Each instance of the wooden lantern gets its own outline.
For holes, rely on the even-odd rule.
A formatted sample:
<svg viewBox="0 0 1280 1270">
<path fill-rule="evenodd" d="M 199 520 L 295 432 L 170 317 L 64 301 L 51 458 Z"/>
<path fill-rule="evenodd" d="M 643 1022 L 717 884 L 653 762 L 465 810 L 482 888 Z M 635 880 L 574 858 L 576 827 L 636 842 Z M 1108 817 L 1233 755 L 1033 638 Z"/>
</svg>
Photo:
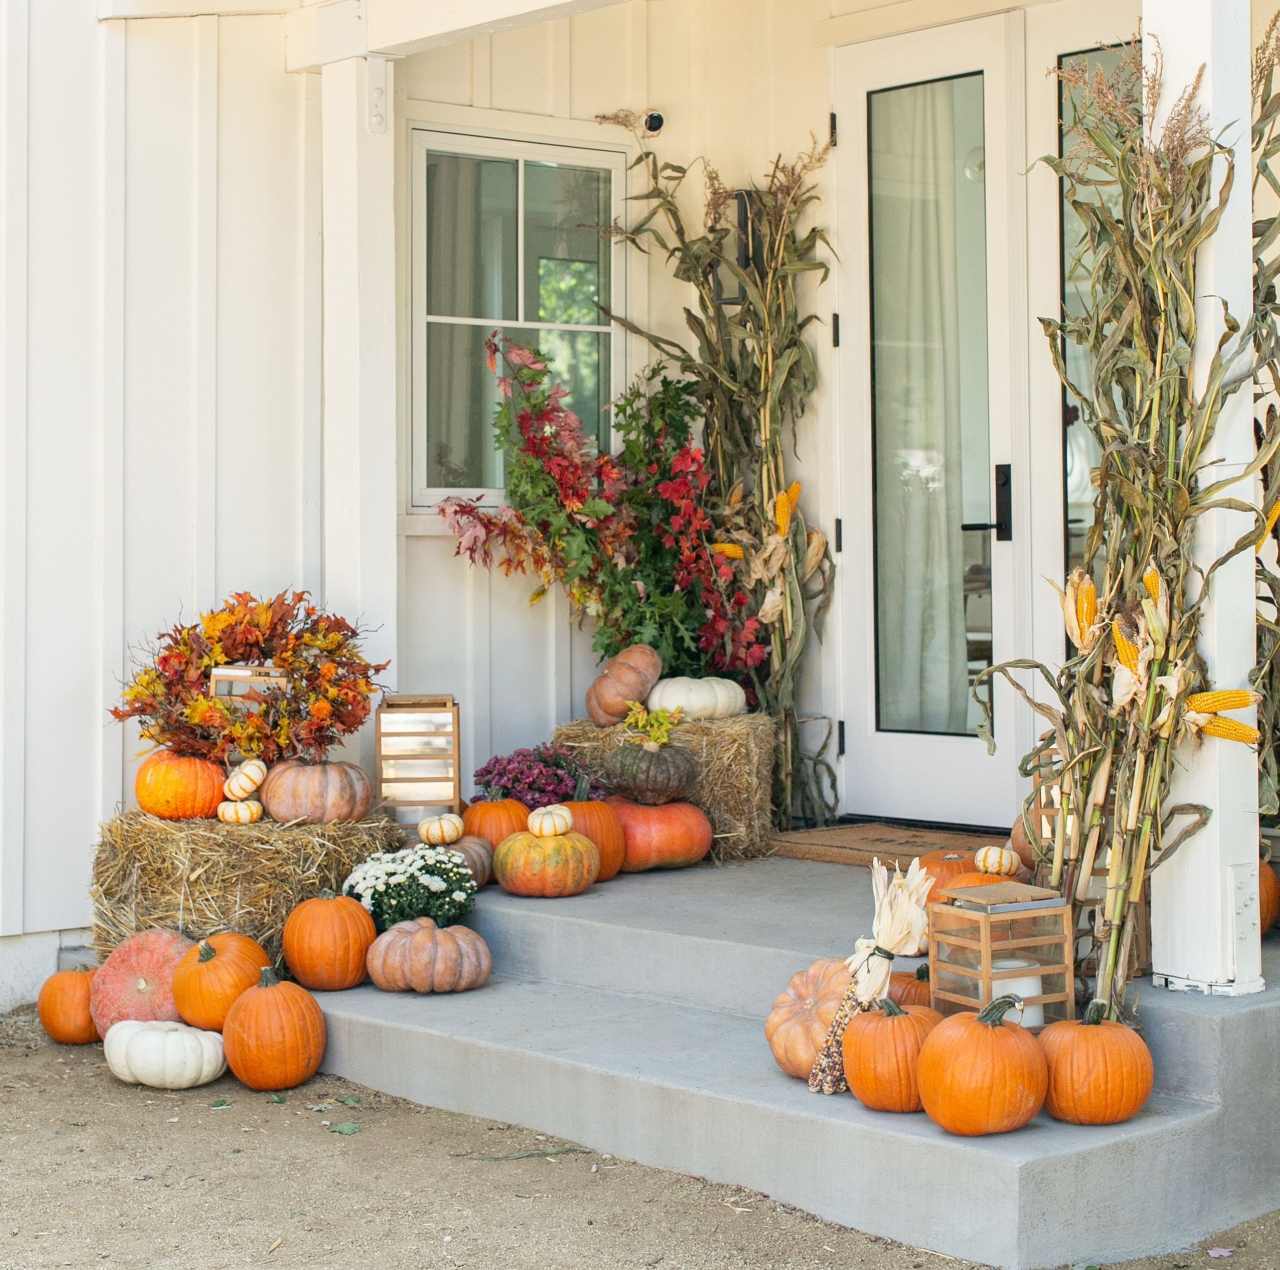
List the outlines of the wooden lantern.
<svg viewBox="0 0 1280 1270">
<path fill-rule="evenodd" d="M 452 695 L 385 695 L 376 712 L 376 758 L 379 801 L 388 807 L 413 809 L 412 819 L 420 819 L 431 808 L 446 808 L 460 815 L 463 808 L 460 777 L 459 708 Z"/>
<path fill-rule="evenodd" d="M 231 705 L 248 704 L 242 700 L 251 692 L 266 693 L 289 688 L 285 669 L 269 664 L 231 664 L 213 667 L 210 671 L 208 692 L 211 699 L 220 700 Z"/>
<path fill-rule="evenodd" d="M 995 997 L 1011 991 L 1024 998 L 1023 1024 L 1033 1031 L 1054 1020 L 1074 1018 L 1073 909 L 1068 900 L 1039 888 L 1012 882 L 990 886 L 944 890 L 929 907 L 929 960 L 932 1006 L 944 1014 L 979 1010 Z M 1044 907 L 1022 907 L 1029 902 L 1048 904 Z M 944 901 L 959 897 L 961 906 Z"/>
</svg>

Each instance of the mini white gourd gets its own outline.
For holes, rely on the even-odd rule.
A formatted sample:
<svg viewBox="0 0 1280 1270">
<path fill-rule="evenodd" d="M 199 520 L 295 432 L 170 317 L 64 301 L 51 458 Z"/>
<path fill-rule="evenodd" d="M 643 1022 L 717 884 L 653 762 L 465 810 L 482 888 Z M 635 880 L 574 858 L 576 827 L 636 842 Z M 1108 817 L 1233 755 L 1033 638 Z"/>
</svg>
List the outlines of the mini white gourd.
<svg viewBox="0 0 1280 1270">
<path fill-rule="evenodd" d="M 240 764 L 224 783 L 223 792 L 226 799 L 235 801 L 247 799 L 262 784 L 267 774 L 267 765 L 260 759 L 252 759 Z"/>
<path fill-rule="evenodd" d="M 264 813 L 263 805 L 257 800 L 246 799 L 238 801 L 228 800 L 220 803 L 217 811 L 218 819 L 224 823 L 233 824 L 252 824 L 261 820 Z"/>
<path fill-rule="evenodd" d="M 459 840 L 465 832 L 462 818 L 456 814 L 449 813 L 425 819 L 417 825 L 418 836 L 423 843 L 435 846 L 451 845 Z"/>
<path fill-rule="evenodd" d="M 715 719 L 736 716 L 746 711 L 746 696 L 741 686 L 732 680 L 714 677 L 698 679 L 686 677 L 673 677 L 658 680 L 645 703 L 649 711 L 682 709 L 684 719 Z"/>
<path fill-rule="evenodd" d="M 573 830 L 573 816 L 569 808 L 558 803 L 530 811 L 528 819 L 528 831 L 538 838 L 560 836 Z"/>
<path fill-rule="evenodd" d="M 1020 857 L 1011 848 L 1003 846 L 987 846 L 979 849 L 975 854 L 975 867 L 978 872 L 1012 877 L 1018 874 L 1021 864 Z"/>
<path fill-rule="evenodd" d="M 170 1090 L 186 1089 L 209 1083 L 222 1075 L 226 1068 L 222 1036 L 218 1032 L 204 1031 L 177 1022 L 128 1020 L 117 1023 L 110 1028 L 104 1041 L 104 1055 L 109 1069 L 115 1077 L 123 1082 Z"/>
</svg>

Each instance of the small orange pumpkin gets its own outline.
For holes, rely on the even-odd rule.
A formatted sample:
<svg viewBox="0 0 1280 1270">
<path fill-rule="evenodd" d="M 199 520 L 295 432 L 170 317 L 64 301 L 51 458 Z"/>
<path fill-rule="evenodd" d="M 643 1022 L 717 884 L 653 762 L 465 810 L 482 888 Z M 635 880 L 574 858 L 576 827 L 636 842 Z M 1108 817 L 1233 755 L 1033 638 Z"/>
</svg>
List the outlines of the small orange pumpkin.
<svg viewBox="0 0 1280 1270">
<path fill-rule="evenodd" d="M 482 799 L 467 806 L 463 812 L 464 833 L 482 838 L 495 848 L 508 837 L 527 828 L 529 811 L 525 805 L 514 799 L 491 800 Z"/>
<path fill-rule="evenodd" d="M 52 1039 L 62 1044 L 81 1045 L 98 1041 L 100 1037 L 90 1012 L 90 986 L 97 971 L 94 967 L 78 966 L 72 969 L 57 972 L 44 982 L 37 1000 L 37 1013 L 42 1027 Z"/>
<path fill-rule="evenodd" d="M 615 808 L 606 802 L 598 801 L 577 801 L 565 803 L 573 817 L 573 828 L 595 844 L 600 856 L 600 871 L 597 881 L 603 882 L 612 879 L 622 868 L 625 856 L 625 837 L 622 823 Z"/>
<path fill-rule="evenodd" d="M 936 900 L 940 891 L 951 885 L 956 877 L 975 870 L 974 852 L 950 851 L 937 851 L 919 857 L 921 868 L 935 880 L 927 898 L 930 902 Z"/>
<path fill-rule="evenodd" d="M 179 756 L 167 749 L 154 752 L 140 765 L 135 778 L 135 798 L 142 811 L 160 818 L 174 820 L 216 817 L 226 775 L 222 767 L 205 759 Z"/>
<path fill-rule="evenodd" d="M 291 1088 L 311 1078 L 319 1068 L 327 1045 L 327 1032 L 323 1013 L 311 994 L 296 984 L 279 980 L 270 966 L 262 968 L 258 985 L 242 993 L 228 1009 L 222 1033 L 227 1064 L 242 1083 L 256 1091 L 271 1091 Z"/>
<path fill-rule="evenodd" d="M 619 817 L 624 831 L 625 853 L 622 872 L 635 872 L 658 868 L 680 868 L 698 863 L 708 854 L 713 840 L 713 831 L 709 820 L 701 810 L 688 803 L 675 802 L 658 805 L 644 805 L 613 795 L 607 800 Z"/>
<path fill-rule="evenodd" d="M 765 1035 L 775 1060 L 787 1075 L 807 1080 L 842 999 L 852 980 L 852 975 L 843 960 L 832 958 L 815 961 L 808 968 L 793 975 L 786 988 L 775 1000 L 764 1027 Z"/>
<path fill-rule="evenodd" d="M 1266 862 L 1260 862 L 1259 869 L 1260 923 L 1261 932 L 1266 933 L 1280 917 L 1280 881 L 1271 865 Z"/>
<path fill-rule="evenodd" d="M 366 978 L 366 955 L 377 934 L 373 918 L 358 901 L 349 896 L 338 896 L 325 889 L 318 897 L 304 901 L 292 910 L 283 928 L 283 954 L 290 971 L 304 987 L 325 991 L 340 991 L 358 986 Z"/>
<path fill-rule="evenodd" d="M 221 1032 L 229 1008 L 240 995 L 257 983 L 263 963 L 236 946 L 219 951 L 211 941 L 202 940 L 182 957 L 174 973 L 173 990 L 174 1002 L 183 1021 L 201 1030 Z"/>
<path fill-rule="evenodd" d="M 1153 1087 L 1153 1061 L 1148 1047 L 1137 1033 L 1123 1024 L 1104 1019 L 1106 1004 L 1095 1000 L 1089 1004 L 1083 1019 L 1061 1020 L 1048 1025 L 1038 1037 L 1048 1064 L 1048 1089 L 1045 1105 L 1051 1117 L 1079 1125 L 1119 1124 L 1132 1118 L 1146 1104 Z"/>
<path fill-rule="evenodd" d="M 573 831 L 560 835 L 540 837 L 527 830 L 510 835 L 498 846 L 494 855 L 494 875 L 499 884 L 510 893 L 526 896 L 551 898 L 577 895 L 588 889 L 597 878 L 600 870 L 600 856 L 595 844 L 581 834 Z"/>
<path fill-rule="evenodd" d="M 884 1000 L 880 1008 L 854 1014 L 847 1025 L 842 1042 L 845 1074 L 849 1089 L 858 1100 L 873 1110 L 901 1113 L 915 1112 L 922 1109 L 917 1076 L 918 1057 L 925 1040 L 943 1018 L 938 1012 L 923 1004 L 901 1007 L 891 1000 Z"/>
<path fill-rule="evenodd" d="M 917 968 L 915 972 L 903 971 L 891 973 L 888 992 L 889 999 L 899 1006 L 914 1005 L 931 1006 L 931 993 L 929 969 L 928 964 L 924 963 Z"/>
</svg>

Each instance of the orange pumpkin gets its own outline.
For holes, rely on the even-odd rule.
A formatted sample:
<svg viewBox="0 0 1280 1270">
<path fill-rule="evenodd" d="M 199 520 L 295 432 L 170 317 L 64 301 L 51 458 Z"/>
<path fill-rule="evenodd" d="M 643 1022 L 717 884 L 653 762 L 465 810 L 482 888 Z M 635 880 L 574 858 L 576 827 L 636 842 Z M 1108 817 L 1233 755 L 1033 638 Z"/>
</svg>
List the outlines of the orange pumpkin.
<svg viewBox="0 0 1280 1270">
<path fill-rule="evenodd" d="M 1262 933 L 1268 931 L 1280 916 L 1280 883 L 1272 866 L 1266 862 L 1259 862 L 1260 927 Z"/>
<path fill-rule="evenodd" d="M 288 760 L 271 767 L 259 790 L 259 799 L 269 815 L 280 823 L 299 821 L 312 824 L 360 821 L 369 813 L 374 801 L 374 787 L 363 769 L 354 764 L 342 762 L 305 763 L 299 760 Z"/>
<path fill-rule="evenodd" d="M 242 993 L 229 1008 L 222 1031 L 226 1061 L 235 1076 L 252 1090 L 265 1091 L 289 1089 L 308 1080 L 318 1070 L 326 1049 L 327 1031 L 323 1013 L 311 994 L 296 984 L 279 980 L 269 966 L 260 971 L 259 984 Z"/>
<path fill-rule="evenodd" d="M 1012 880 L 1004 875 L 976 872 L 962 873 L 950 881 L 943 889 L 950 890 L 985 886 L 999 884 Z M 942 896 L 935 896 L 931 893 L 930 898 L 941 900 Z"/>
<path fill-rule="evenodd" d="M 622 868 L 625 855 L 625 837 L 622 823 L 616 810 L 606 802 L 592 801 L 578 801 L 564 804 L 570 811 L 573 817 L 573 829 L 594 842 L 600 856 L 600 873 L 596 880 L 602 882 L 612 879 Z"/>
<path fill-rule="evenodd" d="M 1027 835 L 1022 817 L 1020 815 L 1012 825 L 1009 840 L 1009 845 L 1019 857 L 1024 867 L 1029 870 L 1035 870 L 1035 860 L 1034 849 Z"/>
<path fill-rule="evenodd" d="M 221 1031 L 230 1006 L 242 993 L 257 984 L 263 963 L 237 946 L 219 950 L 209 940 L 202 940 L 183 956 L 174 972 L 173 991 L 174 1001 L 183 1022 L 205 1031 Z"/>
<path fill-rule="evenodd" d="M 272 964 L 271 958 L 261 944 L 248 936 L 235 932 L 221 932 L 205 936 L 206 940 L 219 954 L 234 950 L 253 961 L 258 968 Z"/>
<path fill-rule="evenodd" d="M 1032 1033 L 1003 1016 L 1019 1004 L 1018 998 L 1007 994 L 996 998 L 978 1014 L 966 1012 L 947 1017 L 931 1031 L 920 1051 L 917 1076 L 922 1105 L 929 1117 L 947 1131 L 964 1137 L 1010 1132 L 1028 1123 L 1044 1104 L 1048 1087 L 1048 1065 L 1039 1041 Z"/>
<path fill-rule="evenodd" d="M 159 818 L 173 820 L 216 817 L 226 773 L 221 766 L 205 759 L 179 756 L 168 750 L 160 750 L 149 756 L 140 766 L 135 777 L 135 797 L 140 809 Z"/>
<path fill-rule="evenodd" d="M 482 799 L 469 805 L 463 812 L 464 833 L 482 838 L 495 848 L 508 837 L 527 828 L 529 811 L 525 805 L 514 799 L 490 800 Z"/>
<path fill-rule="evenodd" d="M 935 879 L 927 897 L 928 901 L 936 901 L 939 892 L 949 886 L 956 877 L 975 870 L 974 852 L 939 851 L 920 856 L 920 864 L 923 870 Z"/>
<path fill-rule="evenodd" d="M 891 973 L 887 997 L 899 1006 L 913 1005 L 931 1006 L 931 989 L 928 963 L 924 963 L 917 968 L 915 972 L 902 971 Z"/>
<path fill-rule="evenodd" d="M 130 935 L 109 955 L 90 984 L 90 1011 L 100 1036 L 105 1037 L 113 1023 L 125 1020 L 148 1021 L 180 1021 L 172 993 L 173 977 L 177 964 L 192 945 L 191 941 L 176 932 L 153 929 Z"/>
<path fill-rule="evenodd" d="M 880 1008 L 854 1014 L 847 1025 L 842 1042 L 845 1074 L 849 1089 L 858 1100 L 873 1110 L 901 1113 L 915 1112 L 923 1109 L 916 1075 L 920 1052 L 927 1037 L 943 1019 L 938 1012 L 923 1004 L 901 1007 L 891 1000 L 885 1000 Z"/>
<path fill-rule="evenodd" d="M 621 722 L 627 715 L 631 701 L 643 702 L 661 676 L 663 667 L 661 657 L 654 648 L 645 644 L 636 644 L 624 649 L 609 661 L 600 675 L 588 688 L 585 701 L 588 714 L 598 726 L 607 727 Z"/>
<path fill-rule="evenodd" d="M 526 896 L 551 898 L 576 895 L 588 889 L 600 874 L 600 856 L 594 842 L 575 831 L 543 837 L 526 830 L 511 835 L 496 848 L 494 855 L 494 875 L 499 884 L 510 893 Z"/>
<path fill-rule="evenodd" d="M 660 805 L 642 805 L 615 795 L 606 800 L 616 812 L 622 824 L 625 842 L 625 855 L 621 871 L 634 872 L 657 868 L 681 868 L 698 863 L 708 854 L 713 840 L 712 826 L 703 812 L 691 804 L 674 802 Z"/>
<path fill-rule="evenodd" d="M 62 1044 L 79 1045 L 91 1043 L 101 1039 L 90 1012 L 90 988 L 97 968 L 78 966 L 72 969 L 57 972 L 46 980 L 40 991 L 37 1002 L 37 1013 L 42 1027 L 52 1039 Z"/>
<path fill-rule="evenodd" d="M 1140 1036 L 1128 1026 L 1102 1018 L 1107 1007 L 1100 1001 L 1091 1002 L 1082 1020 L 1061 1020 L 1045 1027 L 1038 1037 L 1048 1064 L 1048 1089 L 1045 1105 L 1051 1117 L 1079 1125 L 1115 1124 L 1129 1120 L 1146 1104 L 1153 1087 L 1153 1064 L 1150 1051 Z"/>
<path fill-rule="evenodd" d="M 308 988 L 325 991 L 340 991 L 358 986 L 366 978 L 366 955 L 378 932 L 373 919 L 357 899 L 324 890 L 320 896 L 304 901 L 292 910 L 283 928 L 283 950 L 286 963 L 294 977 Z"/>
<path fill-rule="evenodd" d="M 790 1076 L 807 1080 L 842 999 L 852 980 L 852 975 L 842 959 L 815 960 L 808 968 L 793 975 L 786 988 L 775 1000 L 764 1027 L 765 1035 L 776 1062 Z"/>
</svg>

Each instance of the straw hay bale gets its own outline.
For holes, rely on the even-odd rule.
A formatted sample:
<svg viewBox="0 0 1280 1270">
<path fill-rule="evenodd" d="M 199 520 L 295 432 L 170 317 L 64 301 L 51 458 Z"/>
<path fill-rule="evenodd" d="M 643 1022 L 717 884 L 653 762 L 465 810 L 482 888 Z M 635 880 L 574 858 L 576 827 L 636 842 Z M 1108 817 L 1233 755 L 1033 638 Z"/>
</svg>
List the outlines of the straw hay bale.
<svg viewBox="0 0 1280 1270">
<path fill-rule="evenodd" d="M 776 736 L 774 720 L 767 714 L 753 713 L 719 720 L 689 720 L 673 730 L 671 743 L 692 750 L 701 760 L 702 772 L 689 800 L 708 815 L 715 834 L 711 855 L 717 862 L 773 855 L 771 790 Z M 589 719 L 579 719 L 557 726 L 554 744 L 571 749 L 582 766 L 601 780 L 606 755 L 625 742 L 626 730 L 621 724 L 602 729 Z"/>
<path fill-rule="evenodd" d="M 180 931 L 193 939 L 230 929 L 257 939 L 281 968 L 281 934 L 286 916 L 297 903 L 327 887 L 337 892 L 354 866 L 375 852 L 398 850 L 403 844 L 402 830 L 380 815 L 352 823 L 283 825 L 267 819 L 253 825 L 227 825 L 215 820 L 166 821 L 136 810 L 122 813 L 103 825 L 92 873 L 93 945 L 102 958 L 132 933 L 154 927 Z"/>
</svg>

